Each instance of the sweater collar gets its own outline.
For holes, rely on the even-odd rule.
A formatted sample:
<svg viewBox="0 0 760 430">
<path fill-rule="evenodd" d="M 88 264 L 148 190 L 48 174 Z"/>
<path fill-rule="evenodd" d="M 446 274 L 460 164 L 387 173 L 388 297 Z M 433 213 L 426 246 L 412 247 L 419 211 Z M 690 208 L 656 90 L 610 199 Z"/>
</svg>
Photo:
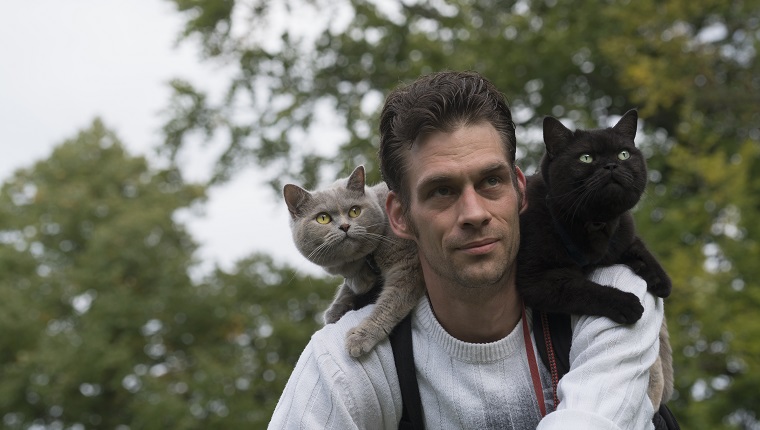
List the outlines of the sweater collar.
<svg viewBox="0 0 760 430">
<path fill-rule="evenodd" d="M 468 343 L 455 338 L 448 333 L 440 324 L 435 317 L 426 295 L 415 308 L 415 317 L 422 330 L 429 334 L 430 338 L 440 346 L 451 358 L 468 363 L 487 363 L 501 360 L 523 351 L 523 337 L 522 324 L 525 322 L 521 319 L 509 335 L 497 341 L 486 343 Z M 528 317 L 528 324 L 532 318 Z M 527 309 L 528 314 L 532 311 Z"/>
</svg>

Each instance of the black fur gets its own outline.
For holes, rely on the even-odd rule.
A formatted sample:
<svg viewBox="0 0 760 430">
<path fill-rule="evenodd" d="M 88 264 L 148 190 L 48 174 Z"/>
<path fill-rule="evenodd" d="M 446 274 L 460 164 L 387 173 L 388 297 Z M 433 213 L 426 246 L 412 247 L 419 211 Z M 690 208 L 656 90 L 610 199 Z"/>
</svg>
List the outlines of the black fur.
<svg viewBox="0 0 760 430">
<path fill-rule="evenodd" d="M 526 194 L 529 206 L 520 216 L 521 243 L 517 261 L 517 286 L 527 306 L 549 312 L 606 316 L 619 323 L 633 323 L 641 317 L 643 308 L 635 295 L 589 281 L 586 275 L 596 267 L 620 263 L 628 265 L 647 282 L 649 291 L 658 296 L 667 297 L 671 292 L 671 283 L 669 277 L 635 232 L 634 221 L 629 211 L 639 200 L 646 186 L 647 174 L 644 157 L 634 144 L 638 112 L 631 110 L 624 115 L 614 127 L 604 129 L 569 131 L 556 118 L 546 117 L 544 121 L 544 137 L 546 152 L 541 162 L 541 172 L 528 178 Z M 583 154 L 593 157 L 589 163 L 580 161 Z"/>
</svg>

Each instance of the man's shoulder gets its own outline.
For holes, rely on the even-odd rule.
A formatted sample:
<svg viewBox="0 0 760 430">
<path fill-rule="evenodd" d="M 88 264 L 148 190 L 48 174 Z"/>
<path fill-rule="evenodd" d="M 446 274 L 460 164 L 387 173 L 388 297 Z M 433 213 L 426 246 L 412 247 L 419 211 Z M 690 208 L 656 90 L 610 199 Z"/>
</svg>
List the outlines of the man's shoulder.
<svg viewBox="0 0 760 430">
<path fill-rule="evenodd" d="M 639 299 L 643 308 L 643 313 L 641 317 L 634 325 L 639 326 L 653 326 L 659 329 L 663 316 L 663 300 L 648 292 L 646 281 L 639 276 L 627 265 L 618 264 L 597 268 L 589 274 L 588 279 L 602 285 L 613 287 L 619 290 L 633 294 Z M 587 315 L 573 315 L 571 319 L 574 330 L 578 327 L 578 323 L 583 321 L 617 328 L 631 327 L 627 325 L 620 325 L 607 318 Z"/>
<path fill-rule="evenodd" d="M 635 273 L 629 266 L 622 264 L 599 267 L 591 272 L 587 278 L 601 285 L 606 285 L 614 287 L 620 290 L 632 293 L 641 298 L 647 292 L 647 285 L 645 281 Z"/>
<path fill-rule="evenodd" d="M 314 333 L 313 338 L 319 338 L 323 340 L 334 339 L 343 339 L 349 330 L 357 325 L 370 314 L 375 305 L 371 304 L 358 309 L 359 310 L 350 311 L 340 317 L 340 319 L 334 323 L 327 324 L 325 325 Z"/>
<path fill-rule="evenodd" d="M 358 360 L 349 355 L 345 345 L 346 337 L 350 330 L 358 325 L 369 316 L 376 305 L 371 304 L 354 311 L 350 311 L 341 317 L 337 322 L 325 325 L 313 334 L 311 341 L 312 346 L 317 354 L 328 354 L 338 360 L 354 361 Z M 378 344 L 371 352 L 361 358 L 361 360 L 367 360 L 367 357 L 377 355 L 379 352 L 383 357 L 390 354 L 392 360 L 392 352 L 389 340 L 385 339 Z"/>
<path fill-rule="evenodd" d="M 401 412 L 401 396 L 389 342 L 382 342 L 364 356 L 356 359 L 350 355 L 345 346 L 346 333 L 370 314 L 372 307 L 348 313 L 336 322 L 325 326 L 314 333 L 292 373 L 279 404 L 273 420 L 283 425 L 277 428 L 294 427 L 291 420 L 301 419 L 299 426 L 309 428 L 324 428 L 326 423 L 333 423 L 333 428 L 349 428 L 357 424 L 360 428 L 396 428 Z"/>
<path fill-rule="evenodd" d="M 400 394 L 392 347 L 388 339 L 381 340 L 372 350 L 357 358 L 351 356 L 346 347 L 346 334 L 370 315 L 374 305 L 368 305 L 358 310 L 347 313 L 336 322 L 323 327 L 312 335 L 309 347 L 314 355 L 312 359 L 322 375 L 339 385 L 347 392 L 351 392 L 353 400 L 371 409 L 379 406 L 376 402 L 400 410 Z"/>
</svg>

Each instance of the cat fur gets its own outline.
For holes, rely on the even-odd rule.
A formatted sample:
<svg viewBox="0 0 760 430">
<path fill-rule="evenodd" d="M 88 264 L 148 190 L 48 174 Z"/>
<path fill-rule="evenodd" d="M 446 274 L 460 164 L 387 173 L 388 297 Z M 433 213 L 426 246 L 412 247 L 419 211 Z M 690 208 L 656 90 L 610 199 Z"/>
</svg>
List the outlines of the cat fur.
<svg viewBox="0 0 760 430">
<path fill-rule="evenodd" d="M 350 175 L 319 191 L 310 192 L 294 184 L 285 185 L 283 193 L 291 218 L 291 230 L 296 247 L 308 260 L 320 266 L 331 274 L 344 277 L 344 282 L 339 286 L 336 296 L 324 315 L 325 323 L 332 323 L 357 306 L 360 296 L 369 292 L 380 282 L 382 286 L 371 314 L 357 326 L 349 331 L 346 338 L 346 347 L 351 356 L 359 357 L 370 351 L 377 343 L 386 338 L 395 326 L 413 309 L 425 291 L 415 243 L 395 236 L 390 228 L 385 211 L 385 203 L 388 193 L 386 184 L 382 183 L 369 187 L 365 185 L 365 169 L 360 165 Z M 329 214 L 330 222 L 321 225 L 316 219 L 319 214 Z M 353 207 L 360 207 L 361 213 L 353 218 L 350 213 Z"/>
<path fill-rule="evenodd" d="M 597 267 L 623 263 L 627 265 L 647 282 L 649 291 L 660 297 L 667 297 L 671 290 L 671 282 L 667 274 L 635 232 L 634 221 L 630 211 L 639 201 L 645 189 L 647 178 L 645 159 L 634 143 L 638 116 L 634 109 L 624 114 L 615 126 L 606 129 L 569 131 L 558 119 L 546 117 L 543 124 L 546 152 L 541 161 L 540 171 L 528 178 L 526 192 L 528 205 L 520 217 L 521 243 L 517 259 L 517 287 L 527 306 L 544 311 L 571 314 L 604 316 L 620 323 L 633 323 L 641 317 L 644 309 L 635 295 L 589 281 L 586 275 Z M 673 392 L 672 360 L 666 324 L 663 320 L 660 339 L 660 356 L 650 372 L 650 397 L 655 408 Z"/>
</svg>

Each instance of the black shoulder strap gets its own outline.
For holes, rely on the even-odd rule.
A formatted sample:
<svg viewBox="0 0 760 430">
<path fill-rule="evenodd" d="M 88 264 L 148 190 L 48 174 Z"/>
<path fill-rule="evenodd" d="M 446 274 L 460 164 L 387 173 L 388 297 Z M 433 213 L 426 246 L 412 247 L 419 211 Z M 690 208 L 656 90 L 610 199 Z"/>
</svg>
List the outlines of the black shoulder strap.
<svg viewBox="0 0 760 430">
<path fill-rule="evenodd" d="M 534 309 L 532 315 L 536 347 L 542 360 L 547 369 L 551 369 L 547 340 L 544 334 L 545 329 L 544 324 L 548 325 L 549 339 L 553 350 L 559 379 L 568 372 L 570 367 L 569 362 L 569 357 L 572 338 L 572 332 L 570 324 L 570 316 L 565 314 L 542 312 Z"/>
<path fill-rule="evenodd" d="M 394 359 L 399 381 L 402 398 L 403 409 L 402 416 L 399 426 L 399 430 L 424 430 L 424 424 L 422 414 L 421 400 L 417 381 L 412 344 L 411 312 L 396 326 L 389 336 L 394 355 Z"/>
<path fill-rule="evenodd" d="M 680 430 L 680 426 L 677 421 L 675 417 L 671 411 L 665 403 L 661 403 L 659 410 L 655 414 L 653 420 L 654 425 L 655 423 L 655 430 Z"/>
<path fill-rule="evenodd" d="M 534 337 L 536 341 L 536 347 L 543 362 L 547 368 L 551 369 L 550 356 L 544 333 L 545 333 L 547 324 L 550 341 L 553 348 L 555 364 L 560 378 L 569 371 L 569 357 L 572 335 L 569 315 L 546 313 L 534 310 L 533 317 Z M 680 430 L 680 426 L 670 409 L 663 403 L 655 413 L 652 420 L 656 430 Z"/>
</svg>

